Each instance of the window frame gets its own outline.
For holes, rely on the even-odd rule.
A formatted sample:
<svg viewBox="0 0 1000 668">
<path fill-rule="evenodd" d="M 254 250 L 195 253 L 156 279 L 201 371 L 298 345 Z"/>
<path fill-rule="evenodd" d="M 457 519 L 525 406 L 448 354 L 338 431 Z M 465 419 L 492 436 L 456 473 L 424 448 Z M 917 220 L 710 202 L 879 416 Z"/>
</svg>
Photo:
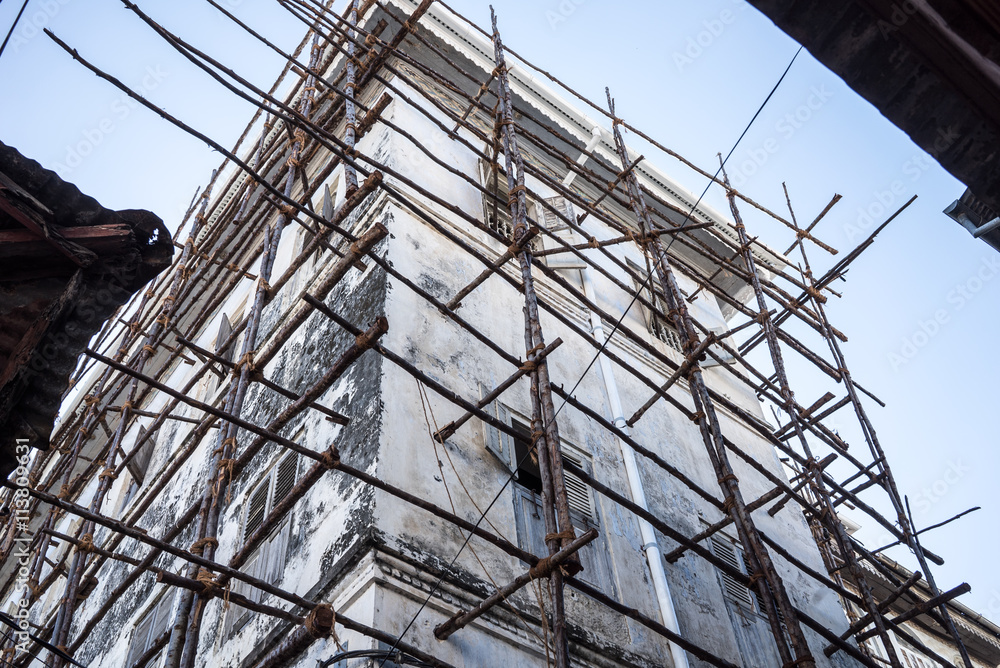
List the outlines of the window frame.
<svg viewBox="0 0 1000 668">
<path fill-rule="evenodd" d="M 175 590 L 171 587 L 164 587 L 164 591 L 149 605 L 133 626 L 128 646 L 126 665 L 131 666 L 145 653 L 150 649 L 158 637 L 169 628 L 175 595 Z M 135 643 L 139 636 L 139 629 L 148 622 L 141 650 L 137 650 Z M 160 659 L 164 648 L 161 648 L 160 652 L 141 668 L 149 668 L 156 665 Z M 159 629 L 158 633 L 153 632 Z"/>
<path fill-rule="evenodd" d="M 654 340 L 659 341 L 678 353 L 684 353 L 678 329 L 665 317 L 648 308 L 644 303 L 639 303 L 647 331 Z M 666 306 L 653 289 L 653 285 L 657 286 L 662 293 L 663 289 L 658 275 L 654 267 L 649 285 L 643 286 L 643 281 L 637 280 L 634 275 L 630 275 L 633 285 L 633 290 L 641 295 L 644 291 L 648 296 L 648 301 L 658 306 L 662 314 L 667 311 Z M 646 277 L 646 270 L 631 260 L 626 260 L 627 265 L 634 273 L 641 277 Z"/>
<path fill-rule="evenodd" d="M 247 493 L 247 502 L 240 512 L 239 544 L 243 545 L 292 489 L 298 479 L 299 458 L 297 453 L 290 452 L 277 458 Z M 275 585 L 280 582 L 282 573 L 281 567 L 288 552 L 292 520 L 290 511 L 282 521 L 246 560 L 239 570 L 250 576 Z M 253 619 L 253 611 L 232 603 L 224 616 L 224 638 L 229 638 L 242 630 Z M 232 591 L 245 596 L 257 604 L 263 599 L 263 591 L 240 580 L 233 580 L 231 587 Z M 263 490 L 265 498 L 260 510 L 259 520 L 252 529 L 248 524 L 255 509 L 253 501 Z M 279 482 L 283 472 L 287 476 L 290 469 L 291 473 L 290 479 L 283 483 L 283 489 L 279 489 Z"/>
<path fill-rule="evenodd" d="M 518 546 L 538 556 L 548 556 L 544 542 L 544 521 L 540 513 L 542 505 L 541 495 L 528 487 L 517 479 L 516 445 L 513 437 L 484 422 L 487 449 L 499 460 L 507 473 L 515 475 L 510 483 Z M 577 485 L 585 491 L 586 509 L 581 508 L 579 492 L 571 500 L 570 513 L 574 528 L 579 534 L 593 528 L 598 529 L 598 537 L 578 551 L 585 568 L 574 577 L 593 586 L 614 598 L 618 597 L 614 570 L 606 535 L 602 528 L 598 503 L 594 491 L 583 481 L 569 472 L 565 472 L 567 486 Z M 482 409 L 508 426 L 516 429 L 515 422 L 526 427 L 531 421 L 498 401 L 493 401 Z M 591 454 L 561 438 L 561 450 L 564 457 L 592 476 L 593 470 Z M 490 391 L 481 384 L 481 397 Z"/>
</svg>

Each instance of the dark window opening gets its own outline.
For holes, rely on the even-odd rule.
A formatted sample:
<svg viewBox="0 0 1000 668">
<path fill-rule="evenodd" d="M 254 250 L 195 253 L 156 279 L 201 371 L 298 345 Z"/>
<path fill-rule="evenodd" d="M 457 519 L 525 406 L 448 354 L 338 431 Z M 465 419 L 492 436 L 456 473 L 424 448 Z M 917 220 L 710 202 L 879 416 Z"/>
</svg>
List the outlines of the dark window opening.
<svg viewBox="0 0 1000 668">
<path fill-rule="evenodd" d="M 529 426 L 516 420 L 512 420 L 511 425 L 517 435 L 513 438 L 515 463 L 517 467 L 516 479 L 519 484 L 537 494 L 541 495 L 542 491 L 541 475 L 536 453 L 531 451 L 531 430 Z"/>
</svg>

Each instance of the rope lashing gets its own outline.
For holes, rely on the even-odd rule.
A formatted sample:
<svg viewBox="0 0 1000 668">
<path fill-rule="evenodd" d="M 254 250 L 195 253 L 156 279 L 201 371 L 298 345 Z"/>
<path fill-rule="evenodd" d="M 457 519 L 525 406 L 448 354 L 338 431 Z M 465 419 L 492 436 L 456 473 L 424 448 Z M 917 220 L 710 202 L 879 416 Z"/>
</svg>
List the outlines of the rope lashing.
<svg viewBox="0 0 1000 668">
<path fill-rule="evenodd" d="M 216 596 L 221 590 L 217 581 L 212 573 L 206 569 L 200 568 L 195 578 L 199 583 L 203 585 L 203 590 L 200 592 L 202 596 Z"/>
<path fill-rule="evenodd" d="M 517 200 L 518 193 L 526 193 L 526 185 L 516 185 L 509 190 L 508 199 L 508 205 L 512 206 Z"/>
<path fill-rule="evenodd" d="M 718 479 L 718 482 L 721 486 L 730 481 L 738 483 L 738 478 L 734 473 L 730 473 L 723 476 Z"/>
<path fill-rule="evenodd" d="M 308 613 L 303 622 L 303 625 L 311 636 L 316 639 L 324 638 L 330 635 L 333 631 L 336 619 L 336 615 L 331 605 L 327 604 L 319 604 Z"/>
<path fill-rule="evenodd" d="M 547 543 L 553 540 L 573 540 L 576 536 L 573 528 L 571 527 L 560 532 L 546 533 L 544 540 Z"/>
<path fill-rule="evenodd" d="M 210 545 L 214 548 L 217 548 L 219 544 L 217 538 L 209 536 L 195 541 L 190 547 L 189 551 L 193 554 L 200 556 L 204 555 L 204 548 Z"/>
<path fill-rule="evenodd" d="M 254 357 L 255 351 L 249 351 L 242 356 L 242 357 L 234 366 L 234 372 L 242 372 L 243 367 L 246 366 L 248 371 L 252 372 L 256 370 L 256 367 L 254 363 Z M 269 290 L 271 286 L 267 286 L 264 290 Z"/>
<path fill-rule="evenodd" d="M 338 467 L 340 463 L 339 451 L 334 447 L 332 447 L 320 455 L 320 462 L 326 469 L 333 469 Z"/>
<path fill-rule="evenodd" d="M 526 351 L 526 356 L 530 357 L 531 355 L 544 349 L 545 347 L 544 343 L 539 343 L 530 349 Z"/>
<path fill-rule="evenodd" d="M 94 551 L 95 547 L 92 534 L 88 533 L 83 535 L 78 539 L 77 550 L 82 553 L 90 553 Z"/>
<path fill-rule="evenodd" d="M 545 557 L 540 559 L 535 565 L 530 568 L 528 572 L 529 576 L 532 580 L 537 578 L 544 577 L 551 571 L 551 557 Z"/>
<path fill-rule="evenodd" d="M 820 303 L 823 304 L 827 302 L 827 297 L 814 287 L 810 286 L 806 288 L 806 292 L 815 300 Z"/>
</svg>

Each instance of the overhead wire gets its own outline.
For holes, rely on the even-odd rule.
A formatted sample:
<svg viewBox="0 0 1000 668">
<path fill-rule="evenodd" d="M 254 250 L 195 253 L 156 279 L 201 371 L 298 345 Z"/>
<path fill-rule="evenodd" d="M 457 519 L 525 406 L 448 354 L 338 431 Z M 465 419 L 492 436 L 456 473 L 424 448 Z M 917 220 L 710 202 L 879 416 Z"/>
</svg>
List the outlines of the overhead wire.
<svg viewBox="0 0 1000 668">
<path fill-rule="evenodd" d="M 716 178 L 764 109 L 784 80 L 803 48 L 799 46 L 779 78 L 754 114 L 697 200 L 678 227 L 683 227 L 693 214 L 713 184 Z M 571 396 L 581 383 L 607 346 L 611 339 L 638 298 L 639 292 L 647 287 L 653 275 L 651 270 L 632 299 L 600 347 L 566 396 Z M 474 527 L 478 528 L 486 516 L 515 477 L 517 472 L 533 451 L 529 449 L 522 456 L 490 503 L 480 515 Z M 445 576 L 445 568 L 441 573 L 421 605 L 397 638 L 397 644 L 403 639 L 439 588 Z M 474 535 L 470 532 L 449 563 L 448 570 L 452 568 Z M 565 397 L 554 415 L 557 416 L 569 401 Z M 674 235 L 664 251 L 666 253 L 676 239 Z M 386 657 L 379 664 L 380 668 L 384 665 Z M 397 645 L 393 645 L 390 651 L 395 650 Z"/>
</svg>

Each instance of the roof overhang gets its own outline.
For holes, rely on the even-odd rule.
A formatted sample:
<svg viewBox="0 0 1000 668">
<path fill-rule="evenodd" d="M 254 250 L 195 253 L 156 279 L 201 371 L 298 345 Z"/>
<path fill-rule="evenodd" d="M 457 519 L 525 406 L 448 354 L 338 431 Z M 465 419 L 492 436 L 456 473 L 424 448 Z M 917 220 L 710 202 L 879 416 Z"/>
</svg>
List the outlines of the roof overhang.
<svg viewBox="0 0 1000 668">
<path fill-rule="evenodd" d="M 994 210 L 1000 211 L 1000 67 L 1000 8 L 994 0 L 858 0 L 838 3 L 825 0 L 748 0 L 754 6 L 848 84 Z"/>
<path fill-rule="evenodd" d="M 170 264 L 173 253 L 172 237 L 157 215 L 141 210 L 110 211 L 12 147 L 0 143 L 0 475 L 6 477 L 14 467 L 18 444 L 47 450 L 54 420 L 80 354 L 105 321 L 138 290 Z"/>
</svg>

